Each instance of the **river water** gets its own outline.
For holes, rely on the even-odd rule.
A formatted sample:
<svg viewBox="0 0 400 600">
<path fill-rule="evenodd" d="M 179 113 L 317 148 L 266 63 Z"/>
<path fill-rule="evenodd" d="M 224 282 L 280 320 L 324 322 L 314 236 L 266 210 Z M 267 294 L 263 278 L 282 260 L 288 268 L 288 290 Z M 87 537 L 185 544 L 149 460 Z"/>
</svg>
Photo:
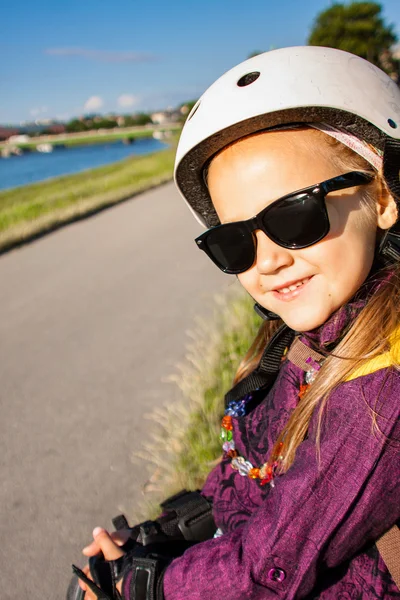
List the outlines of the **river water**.
<svg viewBox="0 0 400 600">
<path fill-rule="evenodd" d="M 0 158 L 0 190 L 11 188 L 44 180 L 49 178 L 78 172 L 115 162 L 132 155 L 144 155 L 165 148 L 166 144 L 152 138 L 135 140 L 131 145 L 127 145 L 120 141 L 77 147 L 55 149 L 50 153 L 33 152 L 7 158 Z"/>
</svg>

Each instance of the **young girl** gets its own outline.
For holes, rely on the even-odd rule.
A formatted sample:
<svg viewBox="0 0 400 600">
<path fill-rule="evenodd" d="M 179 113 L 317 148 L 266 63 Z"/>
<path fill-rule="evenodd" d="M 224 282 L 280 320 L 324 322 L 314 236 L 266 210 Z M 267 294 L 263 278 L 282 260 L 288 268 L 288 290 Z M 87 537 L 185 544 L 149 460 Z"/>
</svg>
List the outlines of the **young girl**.
<svg viewBox="0 0 400 600">
<path fill-rule="evenodd" d="M 210 228 L 195 241 L 221 270 L 237 276 L 265 319 L 255 342 L 239 368 L 233 390 L 228 393 L 221 431 L 223 458 L 209 476 L 201 493 L 186 493 L 166 501 L 160 519 L 113 535 L 97 527 L 92 544 L 83 553 L 96 558 L 85 571 L 101 585 L 100 570 L 109 572 L 109 591 L 104 595 L 80 572 L 87 600 L 93 597 L 166 600 L 308 598 L 356 600 L 400 598 L 396 583 L 400 558 L 385 550 L 385 543 L 399 545 L 400 493 L 399 463 L 400 361 L 400 253 L 396 245 L 396 225 L 400 195 L 400 91 L 378 68 L 351 54 L 328 48 L 303 47 L 280 49 L 254 57 L 223 75 L 200 99 L 185 124 L 177 152 L 176 183 L 197 219 Z"/>
</svg>

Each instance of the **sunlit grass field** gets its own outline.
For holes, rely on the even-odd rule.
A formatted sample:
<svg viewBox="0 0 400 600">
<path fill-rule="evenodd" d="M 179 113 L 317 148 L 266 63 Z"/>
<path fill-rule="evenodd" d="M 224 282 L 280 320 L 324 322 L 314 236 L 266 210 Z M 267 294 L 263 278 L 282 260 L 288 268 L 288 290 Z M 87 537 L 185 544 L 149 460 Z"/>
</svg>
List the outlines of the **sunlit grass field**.
<svg viewBox="0 0 400 600">
<path fill-rule="evenodd" d="M 130 157 L 115 163 L 72 175 L 68 175 L 0 192 L 0 251 L 4 250 L 71 221 L 122 201 L 140 192 L 167 181 L 172 178 L 175 149 L 171 147 L 150 155 Z"/>
<path fill-rule="evenodd" d="M 224 409 L 224 395 L 231 388 L 234 375 L 241 360 L 249 348 L 261 324 L 261 320 L 253 310 L 254 301 L 244 292 L 239 283 L 235 283 L 227 295 L 216 297 L 213 318 L 198 319 L 190 335 L 190 340 L 184 362 L 177 366 L 176 373 L 171 376 L 171 381 L 180 387 L 183 401 L 169 404 L 149 414 L 149 419 L 153 429 L 152 439 L 140 453 L 134 453 L 133 461 L 144 460 L 149 466 L 149 479 L 145 491 L 145 503 L 131 516 L 136 519 L 154 517 L 159 511 L 158 502 L 183 488 L 190 489 L 201 488 L 207 475 L 222 455 L 221 443 L 219 439 L 220 422 Z"/>
</svg>

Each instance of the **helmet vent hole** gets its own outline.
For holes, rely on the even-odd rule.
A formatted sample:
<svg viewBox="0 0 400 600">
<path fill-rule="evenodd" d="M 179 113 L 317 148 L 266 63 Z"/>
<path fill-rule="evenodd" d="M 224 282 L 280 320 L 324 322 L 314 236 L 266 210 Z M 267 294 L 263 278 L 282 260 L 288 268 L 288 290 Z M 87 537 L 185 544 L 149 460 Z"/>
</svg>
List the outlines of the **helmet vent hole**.
<svg viewBox="0 0 400 600">
<path fill-rule="evenodd" d="M 197 111 L 201 103 L 200 99 L 193 107 L 187 119 L 189 121 L 194 115 Z"/>
<path fill-rule="evenodd" d="M 390 118 L 389 117 L 388 122 L 389 126 L 394 129 L 398 128 L 397 127 L 397 123 L 395 121 Z"/>
<path fill-rule="evenodd" d="M 245 74 L 236 82 L 239 87 L 243 87 L 247 86 L 251 84 L 259 78 L 260 74 L 260 72 L 256 71 Z"/>
</svg>

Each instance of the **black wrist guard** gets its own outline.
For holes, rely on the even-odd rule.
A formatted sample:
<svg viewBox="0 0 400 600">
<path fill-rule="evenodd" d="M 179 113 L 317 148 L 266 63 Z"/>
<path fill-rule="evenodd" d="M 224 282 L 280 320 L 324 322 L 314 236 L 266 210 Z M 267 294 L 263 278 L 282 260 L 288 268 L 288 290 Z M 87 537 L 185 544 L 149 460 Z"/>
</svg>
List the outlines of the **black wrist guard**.
<svg viewBox="0 0 400 600">
<path fill-rule="evenodd" d="M 197 491 L 193 492 L 183 490 L 162 503 L 163 514 L 154 521 L 147 521 L 130 528 L 125 517 L 121 515 L 112 520 L 116 529 L 131 529 L 130 539 L 121 547 L 127 554 L 116 561 L 106 561 L 102 555 L 98 555 L 88 560 L 92 581 L 77 567 L 73 566 L 75 577 L 71 582 L 67 595 L 67 600 L 83 600 L 85 595 L 77 583 L 77 578 L 82 579 L 99 599 L 110 600 L 119 600 L 120 596 L 115 585 L 123 576 L 124 599 L 135 600 L 163 600 L 162 585 L 163 574 L 166 567 L 173 559 L 181 555 L 189 547 L 195 543 L 212 538 L 217 528 L 213 520 L 211 503 Z"/>
<path fill-rule="evenodd" d="M 160 555 L 155 553 L 143 558 L 137 557 L 131 557 L 129 564 L 124 568 L 122 586 L 122 596 L 123 600 L 164 600 L 163 583 L 164 571 L 172 559 Z"/>
<path fill-rule="evenodd" d="M 156 520 L 161 529 L 168 537 L 178 539 L 184 539 L 188 541 L 200 542 L 212 538 L 216 530 L 216 526 L 212 514 L 212 505 L 208 500 L 197 491 L 190 491 L 183 490 L 165 501 L 160 505 L 164 512 L 162 516 Z"/>
<path fill-rule="evenodd" d="M 125 555 L 122 570 L 122 596 L 123 600 L 164 600 L 163 588 L 162 584 L 165 570 L 172 560 L 180 556 L 190 547 L 195 543 L 182 540 L 180 541 L 172 541 L 166 544 L 165 543 L 151 544 L 147 546 L 137 548 L 131 552 Z"/>
</svg>

